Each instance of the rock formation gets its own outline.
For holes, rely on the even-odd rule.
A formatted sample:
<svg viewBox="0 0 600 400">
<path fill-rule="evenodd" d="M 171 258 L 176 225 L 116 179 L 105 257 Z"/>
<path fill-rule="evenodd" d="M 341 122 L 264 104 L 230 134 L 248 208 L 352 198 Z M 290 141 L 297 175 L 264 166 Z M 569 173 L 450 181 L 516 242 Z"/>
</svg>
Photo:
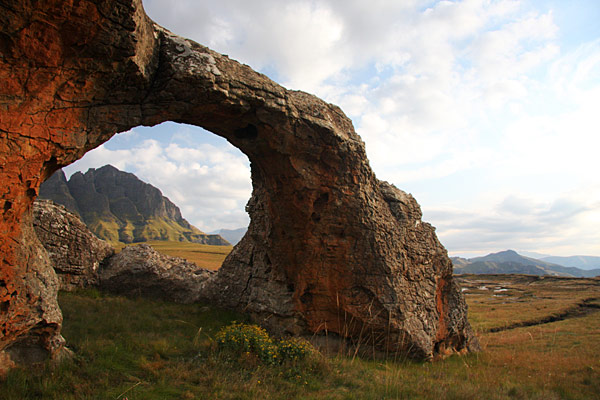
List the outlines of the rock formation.
<svg viewBox="0 0 600 400">
<path fill-rule="evenodd" d="M 209 271 L 181 258 L 160 254 L 147 244 L 137 244 L 139 245 L 125 247 L 121 252 L 110 259 L 100 273 L 101 287 L 114 293 L 126 295 L 142 295 L 182 303 L 194 303 L 203 298 L 206 283 L 216 272 Z"/>
<path fill-rule="evenodd" d="M 92 286 L 99 285 L 98 270 L 103 261 L 114 254 L 114 248 L 103 240 L 97 238 L 77 216 L 67 211 L 65 207 L 56 204 L 48 200 L 35 200 L 33 210 L 34 219 L 33 223 L 37 236 L 46 250 L 59 281 L 60 290 L 70 290 Z"/>
<path fill-rule="evenodd" d="M 45 0 L 34 2 L 7 0 L 0 5 L 0 174 L 3 213 L 0 222 L 0 333 L 0 351 L 19 353 L 17 344 L 25 340 L 52 354 L 61 340 L 58 308 L 51 291 L 43 295 L 37 288 L 47 283 L 39 278 L 49 270 L 47 260 L 33 256 L 40 246 L 31 227 L 31 208 L 41 183 L 57 169 L 76 160 L 117 133 L 139 125 L 151 126 L 168 120 L 200 126 L 227 139 L 251 160 L 253 194 L 247 207 L 251 220 L 248 232 L 226 260 L 207 291 L 226 306 L 245 309 L 282 331 L 313 334 L 326 332 L 367 342 L 385 350 L 427 359 L 441 352 L 478 348 L 468 323 L 465 302 L 452 277 L 452 265 L 432 226 L 422 222 L 418 203 L 408 194 L 377 180 L 367 161 L 363 142 L 342 110 L 307 93 L 287 90 L 251 69 L 194 42 L 175 35 L 152 22 L 143 11 L 141 0 L 81 1 Z"/>
<path fill-rule="evenodd" d="M 50 199 L 80 216 L 83 221 L 99 238 L 112 242 L 128 243 L 161 240 L 182 241 L 213 245 L 230 245 L 222 236 L 205 234 L 183 218 L 179 209 L 155 187 L 138 179 L 134 174 L 121 171 L 109 164 L 97 169 L 90 169 L 84 174 L 78 171 L 67 181 L 62 169 L 56 172 L 40 186 L 39 194 L 40 198 Z"/>
</svg>

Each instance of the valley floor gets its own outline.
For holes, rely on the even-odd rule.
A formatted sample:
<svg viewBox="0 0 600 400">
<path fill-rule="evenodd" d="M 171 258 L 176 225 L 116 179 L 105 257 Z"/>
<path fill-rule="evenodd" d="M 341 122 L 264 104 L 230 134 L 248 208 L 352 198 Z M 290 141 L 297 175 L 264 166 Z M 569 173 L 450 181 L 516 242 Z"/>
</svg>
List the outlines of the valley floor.
<svg viewBox="0 0 600 400">
<path fill-rule="evenodd" d="M 426 363 L 403 360 L 373 361 L 345 355 L 317 356 L 305 361 L 266 366 L 250 355 L 239 358 L 218 352 L 214 342 L 217 330 L 235 320 L 244 321 L 246 316 L 199 305 L 180 305 L 140 298 L 130 299 L 88 290 L 72 293 L 61 293 L 59 299 L 64 315 L 64 335 L 76 357 L 57 366 L 46 366 L 36 370 L 14 370 L 0 384 L 1 399 L 361 399 L 600 399 L 600 279 L 566 279 L 519 276 L 473 276 L 458 276 L 470 308 L 470 320 L 482 343 L 483 352 Z"/>
</svg>

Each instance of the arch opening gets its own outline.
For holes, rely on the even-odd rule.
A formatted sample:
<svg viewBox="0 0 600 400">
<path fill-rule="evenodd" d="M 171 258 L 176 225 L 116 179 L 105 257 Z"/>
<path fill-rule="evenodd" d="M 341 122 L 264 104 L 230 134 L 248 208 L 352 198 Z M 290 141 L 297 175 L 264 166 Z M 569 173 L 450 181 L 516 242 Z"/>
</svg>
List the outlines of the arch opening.
<svg viewBox="0 0 600 400">
<path fill-rule="evenodd" d="M 116 135 L 99 147 L 89 152 L 81 159 L 63 169 L 68 180 L 76 173 L 84 174 L 91 168 L 98 169 L 106 165 L 112 165 L 120 171 L 134 174 L 138 179 L 155 187 L 176 206 L 180 209 L 182 218 L 206 234 L 218 234 L 223 229 L 240 232 L 247 228 L 249 220 L 245 207 L 251 194 L 250 166 L 247 157 L 224 139 L 200 128 L 186 125 L 167 122 L 154 127 L 138 127 Z M 135 211 L 147 206 L 154 209 L 142 210 L 145 218 L 157 213 L 162 217 L 168 217 L 158 210 L 164 208 L 161 202 L 156 201 L 151 204 L 138 204 Z M 128 241 L 167 240 L 190 241 L 184 237 L 178 238 L 172 235 L 143 235 Z M 126 194 L 113 191 L 113 195 L 123 196 Z M 126 186 L 126 181 L 119 181 L 119 185 Z M 109 204 L 115 208 L 119 204 Z M 141 203 L 141 199 L 137 198 L 136 202 Z M 138 229 L 142 235 L 144 230 Z M 111 190 L 112 186 L 104 190 Z"/>
</svg>

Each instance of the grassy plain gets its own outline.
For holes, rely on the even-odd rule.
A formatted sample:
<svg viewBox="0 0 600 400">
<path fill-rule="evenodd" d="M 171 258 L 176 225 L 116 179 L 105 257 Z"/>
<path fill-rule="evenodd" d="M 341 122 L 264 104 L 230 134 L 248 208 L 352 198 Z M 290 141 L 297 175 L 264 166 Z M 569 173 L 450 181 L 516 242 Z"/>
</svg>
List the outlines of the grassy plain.
<svg viewBox="0 0 600 400">
<path fill-rule="evenodd" d="M 167 241 L 150 241 L 145 243 L 150 245 L 157 251 L 171 256 L 184 258 L 206 269 L 215 270 L 219 269 L 227 255 L 231 252 L 233 246 L 221 246 L 207 245 L 187 242 Z M 119 251 L 127 245 L 121 243 L 112 244 Z"/>
<path fill-rule="evenodd" d="M 59 301 L 64 314 L 64 335 L 77 357 L 56 367 L 47 366 L 38 370 L 14 370 L 0 385 L 0 398 L 7 399 L 378 399 L 600 399 L 600 311 L 600 280 L 538 279 L 502 276 L 470 276 L 460 278 L 470 307 L 470 318 L 483 346 L 483 352 L 426 363 L 403 360 L 376 361 L 337 355 L 316 357 L 305 362 L 264 367 L 256 358 L 231 359 L 216 351 L 213 340 L 218 329 L 234 320 L 245 321 L 245 316 L 201 305 L 181 305 L 139 298 L 131 299 L 104 294 L 94 290 L 60 294 Z M 561 317 L 555 322 L 539 323 L 550 316 Z M 527 325 L 517 328 L 509 328 L 516 323 Z"/>
</svg>

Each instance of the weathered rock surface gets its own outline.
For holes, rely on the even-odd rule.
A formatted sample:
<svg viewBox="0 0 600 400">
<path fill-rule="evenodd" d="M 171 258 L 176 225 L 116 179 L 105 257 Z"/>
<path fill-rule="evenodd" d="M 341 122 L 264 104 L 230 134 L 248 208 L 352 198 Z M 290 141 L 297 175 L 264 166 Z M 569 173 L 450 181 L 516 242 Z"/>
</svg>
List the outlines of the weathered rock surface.
<svg viewBox="0 0 600 400">
<path fill-rule="evenodd" d="M 40 186 L 39 197 L 52 200 L 63 205 L 72 212 L 77 214 L 96 236 L 107 241 L 129 243 L 156 240 L 182 241 L 213 245 L 230 245 L 227 241 L 218 235 L 205 234 L 183 218 L 178 207 L 162 194 L 158 188 L 142 181 L 133 174 L 121 171 L 109 164 L 97 169 L 89 169 L 85 174 L 77 172 L 67 181 L 62 170 L 57 171 Z"/>
<path fill-rule="evenodd" d="M 0 304 L 0 309 L 2 321 L 0 341 L 0 375 L 4 374 L 7 370 L 15 365 L 27 365 L 44 362 L 49 359 L 58 359 L 68 351 L 64 346 L 66 340 L 59 334 L 62 323 L 62 315 L 56 300 L 59 286 L 58 280 L 53 268 L 47 266 L 51 264 L 46 251 L 39 241 L 32 226 L 31 216 L 27 216 L 21 231 L 20 238 L 26 246 L 20 247 L 16 256 L 23 261 L 22 267 L 14 272 L 14 282 L 10 281 L 0 287 L 0 294 L 3 298 Z M 17 327 L 21 330 L 15 332 Z"/>
<path fill-rule="evenodd" d="M 99 285 L 98 270 L 103 261 L 114 254 L 114 249 L 111 245 L 95 236 L 79 218 L 64 207 L 47 200 L 37 200 L 34 202 L 33 213 L 34 219 L 33 223 L 37 236 L 46 250 L 59 280 L 60 289 L 69 291 L 75 289 Z"/>
<path fill-rule="evenodd" d="M 372 343 L 380 349 L 425 358 L 444 352 L 478 348 L 468 323 L 465 302 L 452 277 L 452 265 L 432 226 L 422 222 L 419 208 L 413 197 L 377 180 L 368 163 L 363 142 L 340 109 L 306 93 L 287 90 L 257 72 L 203 46 L 180 37 L 153 23 L 145 14 L 140 0 L 94 1 L 43 0 L 35 3 L 10 0 L 0 3 L 0 140 L 2 215 L 0 219 L 0 307 L 0 352 L 27 336 L 50 352 L 49 339 L 60 337 L 60 323 L 46 324 L 42 334 L 40 304 L 54 301 L 49 297 L 26 297 L 41 282 L 28 271 L 49 269 L 47 260 L 29 258 L 36 245 L 29 240 L 31 206 L 41 182 L 59 168 L 81 157 L 84 153 L 109 139 L 113 134 L 140 125 L 154 125 L 167 120 L 201 126 L 225 138 L 247 155 L 251 162 L 253 193 L 247 207 L 251 220 L 248 232 L 228 257 L 215 279 L 208 281 L 207 293 L 225 306 L 243 308 L 277 329 L 300 333 L 330 332 Z"/>
<path fill-rule="evenodd" d="M 133 296 L 140 295 L 182 303 L 194 303 L 205 297 L 203 294 L 206 284 L 215 272 L 199 267 L 195 264 L 181 258 L 164 255 L 154 250 L 149 244 L 139 244 L 132 246 L 127 246 L 119 253 L 110 259 L 105 267 L 101 269 L 100 274 L 101 287 L 114 293 Z"/>
</svg>

